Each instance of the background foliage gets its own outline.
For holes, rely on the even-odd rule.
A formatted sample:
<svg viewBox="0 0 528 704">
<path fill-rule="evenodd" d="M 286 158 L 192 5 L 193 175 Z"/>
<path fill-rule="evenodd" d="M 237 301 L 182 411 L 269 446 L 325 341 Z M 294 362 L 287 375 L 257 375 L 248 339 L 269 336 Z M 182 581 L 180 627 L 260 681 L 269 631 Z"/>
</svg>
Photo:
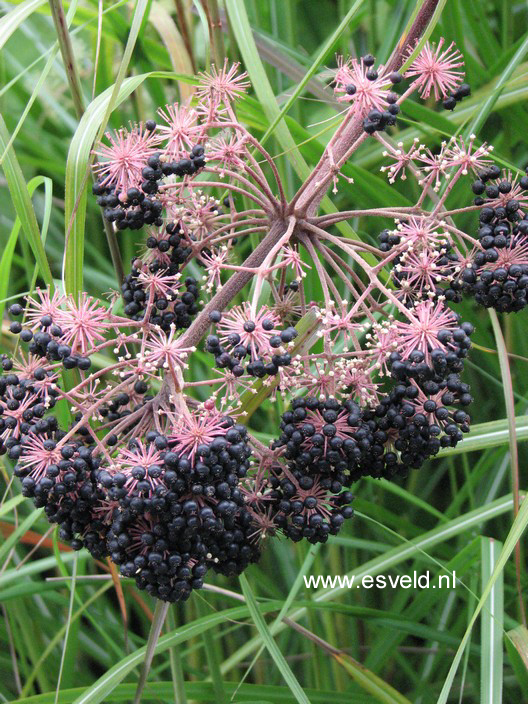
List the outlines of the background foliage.
<svg viewBox="0 0 528 704">
<path fill-rule="evenodd" d="M 520 499 L 527 484 L 525 445 L 513 445 L 528 436 L 527 312 L 493 321 L 487 311 L 468 301 L 458 310 L 476 325 L 475 348 L 464 372 L 476 399 L 472 412 L 475 429 L 460 445 L 398 483 L 364 480 L 355 487 L 357 517 L 321 549 L 275 540 L 242 582 L 214 578 L 214 585 L 230 592 L 201 591 L 185 605 L 172 608 L 141 701 L 248 702 L 486 702 L 523 701 L 528 690 L 528 632 L 522 626 L 514 560 L 507 559 L 528 522 L 528 502 L 513 521 L 512 475 L 520 468 Z M 174 0 L 64 3 L 83 104 L 77 100 L 60 54 L 66 38 L 57 36 L 48 4 L 42 0 L 0 3 L 0 163 L 0 316 L 8 301 L 52 279 L 72 290 L 81 285 L 98 298 L 118 285 L 98 208 L 85 194 L 91 141 L 107 122 L 112 127 L 153 116 L 155 106 L 190 97 L 194 73 L 222 54 L 222 42 L 232 60 L 242 57 L 255 86 L 239 113 L 257 136 L 265 138 L 291 194 L 300 183 L 299 174 L 316 163 L 340 116 L 327 84 L 336 51 L 353 55 L 371 52 L 383 63 L 400 37 L 415 6 L 414 0 L 236 0 L 193 2 Z M 83 552 L 78 557 L 59 544 L 40 513 L 20 497 L 8 460 L 0 457 L 3 499 L 0 510 L 0 597 L 4 618 L 0 624 L 0 702 L 91 702 L 132 700 L 155 606 L 150 599 Z M 528 7 L 522 0 L 442 0 L 433 36 L 455 41 L 464 54 L 472 95 L 451 114 L 407 101 L 395 135 L 407 145 L 415 136 L 432 148 L 450 134 L 474 132 L 494 145 L 497 162 L 514 171 L 528 163 L 526 132 L 528 113 Z M 380 172 L 380 148 L 367 142 L 347 169 L 356 184 L 342 180 L 334 203 L 340 208 L 383 206 L 406 199 L 405 187 L 389 188 Z M 302 574 L 405 574 L 429 569 L 434 576 L 454 569 L 459 579 L 456 589 L 305 589 Z M 282 410 L 280 401 L 264 403 L 251 420 L 261 440 L 268 440 Z M 136 251 L 143 234 L 128 232 L 118 239 L 125 267 Z M 372 219 L 351 223 L 364 239 L 373 241 L 385 223 Z M 218 9 L 225 23 L 210 36 L 207 19 Z M 307 295 L 317 301 L 320 292 L 316 275 L 307 279 Z M 1 349 L 10 350 L 15 342 L 3 319 Z M 457 192 L 461 208 L 471 200 L 469 182 Z M 206 356 L 197 355 L 195 377 L 205 374 Z M 525 565 L 521 567 L 521 591 L 528 585 Z M 287 114 L 286 126 L 275 119 L 280 108 Z M 469 233 L 476 224 L 468 216 Z"/>
</svg>

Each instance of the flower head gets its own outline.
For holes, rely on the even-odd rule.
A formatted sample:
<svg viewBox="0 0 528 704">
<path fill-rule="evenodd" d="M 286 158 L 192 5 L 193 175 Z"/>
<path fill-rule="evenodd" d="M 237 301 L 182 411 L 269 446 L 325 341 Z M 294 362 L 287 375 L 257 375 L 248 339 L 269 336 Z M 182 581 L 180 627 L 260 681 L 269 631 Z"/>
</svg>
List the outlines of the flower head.
<svg viewBox="0 0 528 704">
<path fill-rule="evenodd" d="M 436 46 L 427 42 L 418 56 L 412 63 L 410 67 L 405 73 L 405 78 L 416 77 L 412 84 L 418 89 L 422 98 L 427 99 L 433 89 L 436 101 L 448 96 L 450 92 L 455 91 L 464 78 L 464 71 L 460 70 L 464 65 L 463 57 L 452 42 L 447 48 L 442 50 L 445 41 L 442 37 Z M 411 48 L 409 54 L 413 52 Z"/>
<path fill-rule="evenodd" d="M 100 143 L 92 152 L 103 160 L 94 165 L 94 170 L 98 175 L 101 185 L 105 187 L 113 187 L 118 191 L 126 193 L 129 188 L 138 188 L 143 181 L 142 170 L 146 166 L 148 158 L 153 154 L 159 142 L 159 138 L 154 131 L 147 131 L 142 124 L 129 130 L 122 128 L 114 132 L 107 132 L 105 136 L 109 144 Z"/>
<path fill-rule="evenodd" d="M 270 343 L 271 338 L 279 333 L 277 327 L 279 320 L 275 313 L 266 306 L 262 306 L 254 315 L 248 302 L 232 308 L 223 316 L 218 326 L 222 342 L 230 346 L 243 345 L 250 353 L 252 359 L 271 350 Z"/>
<path fill-rule="evenodd" d="M 84 293 L 80 293 L 77 302 L 71 296 L 65 299 L 64 306 L 60 311 L 56 321 L 61 328 L 63 333 L 61 340 L 72 347 L 72 352 L 88 353 L 100 342 L 104 340 L 104 335 L 111 327 L 110 315 L 108 310 L 96 299 Z"/>
<path fill-rule="evenodd" d="M 410 313 L 408 320 L 395 322 L 395 327 L 399 335 L 399 342 L 398 349 L 403 359 L 407 359 L 416 349 L 424 355 L 426 363 L 431 364 L 431 351 L 437 349 L 447 352 L 452 346 L 449 340 L 452 335 L 448 334 L 458 328 L 458 321 L 455 315 L 450 310 L 440 303 L 432 301 L 418 302 Z"/>
<path fill-rule="evenodd" d="M 222 103 L 228 105 L 234 102 L 242 96 L 250 86 L 247 73 L 238 73 L 240 64 L 236 62 L 230 65 L 228 59 L 226 58 L 223 66 L 219 71 L 213 63 L 209 72 L 203 72 L 199 74 L 200 80 L 199 86 L 196 92 L 197 98 L 202 101 L 210 101 L 215 105 Z"/>
<path fill-rule="evenodd" d="M 388 94 L 387 81 L 382 65 L 378 67 L 377 72 L 378 77 L 374 79 L 368 77 L 371 69 L 360 60 L 353 57 L 344 62 L 343 57 L 338 57 L 338 68 L 334 78 L 335 84 L 334 90 L 338 95 L 338 101 L 350 103 L 361 113 L 365 113 L 369 110 L 376 109 L 382 111 L 388 106 L 387 96 Z"/>
<path fill-rule="evenodd" d="M 174 414 L 167 415 L 170 422 L 169 438 L 173 451 L 186 456 L 193 462 L 195 457 L 199 452 L 201 446 L 210 444 L 216 438 L 226 436 L 226 417 L 215 410 L 203 410 L 196 412 L 178 415 Z"/>
<path fill-rule="evenodd" d="M 183 105 L 176 103 L 158 109 L 158 114 L 163 122 L 158 125 L 158 129 L 162 137 L 166 141 L 164 149 L 165 157 L 170 160 L 176 160 L 187 156 L 187 152 L 197 143 L 202 136 L 204 131 L 201 125 L 198 123 L 196 111 Z"/>
</svg>

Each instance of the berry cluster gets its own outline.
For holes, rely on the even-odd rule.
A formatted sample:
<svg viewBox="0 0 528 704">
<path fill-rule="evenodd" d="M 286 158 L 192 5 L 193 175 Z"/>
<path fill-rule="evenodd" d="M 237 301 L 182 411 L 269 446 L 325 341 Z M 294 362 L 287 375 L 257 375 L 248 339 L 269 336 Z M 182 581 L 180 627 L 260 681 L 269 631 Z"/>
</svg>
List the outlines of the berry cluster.
<svg viewBox="0 0 528 704">
<path fill-rule="evenodd" d="M 474 295 L 477 302 L 487 307 L 492 307 L 501 312 L 513 312 L 521 310 L 528 304 L 528 220 L 522 208 L 528 203 L 528 174 L 520 179 L 503 178 L 499 169 L 492 167 L 479 174 L 479 179 L 473 183 L 472 188 L 477 197 L 474 202 L 480 206 L 478 237 L 479 247 L 461 274 L 461 281 L 465 289 Z"/>
<path fill-rule="evenodd" d="M 118 230 L 130 229 L 134 230 L 141 229 L 145 224 L 163 226 L 162 212 L 165 205 L 160 198 L 160 182 L 170 176 L 182 177 L 195 175 L 206 163 L 204 146 L 198 145 L 193 146 L 187 158 L 183 158 L 176 161 L 169 161 L 163 152 L 153 152 L 153 145 L 158 145 L 161 140 L 155 133 L 157 125 L 154 120 L 148 120 L 143 128 L 142 124 L 124 138 L 122 130 L 116 135 L 106 134 L 111 146 L 102 151 L 102 155 L 111 158 L 107 161 L 99 162 L 94 169 L 100 174 L 91 191 L 97 198 L 97 203 L 103 210 L 104 219 L 115 224 Z M 114 164 L 112 158 L 121 146 L 121 161 L 127 163 L 126 179 L 123 173 L 124 164 Z M 128 153 L 131 149 L 134 165 L 132 170 Z M 134 184 L 127 188 L 130 183 Z"/>
<path fill-rule="evenodd" d="M 229 314 L 223 315 L 218 311 L 214 311 L 209 314 L 210 321 L 217 325 L 218 335 L 210 334 L 206 340 L 206 350 L 214 355 L 216 367 L 229 370 L 235 377 L 240 377 L 246 373 L 257 378 L 278 375 L 280 368 L 290 365 L 292 357 L 288 350 L 298 333 L 294 327 L 289 326 L 282 330 L 278 329 L 279 319 L 276 313 L 264 306 L 255 314 L 247 304 L 230 309 Z"/>
<path fill-rule="evenodd" d="M 248 87 L 247 76 L 228 64 L 201 75 L 192 106 L 174 104 L 158 109 L 159 119 L 111 133 L 94 148 L 97 202 L 114 230 L 147 228 L 144 251 L 134 259 L 121 288 L 125 316 L 116 315 L 117 294 L 107 305 L 83 293 L 77 296 L 39 290 L 23 305 L 11 305 L 11 332 L 19 337 L 13 359 L 3 356 L 0 380 L 0 451 L 12 459 L 24 493 L 33 498 L 76 550 L 85 547 L 96 557 L 108 556 L 142 589 L 165 601 L 185 600 L 210 570 L 235 576 L 259 559 L 264 538 L 272 535 L 319 544 L 337 533 L 352 515 L 350 484 L 363 476 L 394 478 L 404 476 L 446 447 L 454 447 L 469 429 L 470 390 L 461 378 L 474 327 L 449 309 L 467 291 L 480 303 L 508 312 L 526 306 L 528 287 L 528 175 L 518 180 L 493 165 L 490 146 L 456 137 L 429 149 L 416 139 L 409 147 L 385 134 L 411 94 L 434 98 L 449 110 L 469 93 L 460 52 L 442 40 L 412 56 L 415 46 L 405 45 L 390 67 L 375 66 L 374 56 L 339 60 L 334 82 L 337 100 L 347 105 L 347 116 L 328 144 L 320 163 L 289 202 L 274 159 L 237 119 L 235 104 Z M 335 193 L 343 165 L 366 139 L 381 145 L 389 183 L 414 177 L 419 195 L 415 205 L 340 211 L 319 215 L 316 208 L 332 183 Z M 276 440 L 267 448 L 246 428 L 266 397 L 287 402 Z M 371 216 L 384 223 L 377 247 L 350 236 L 333 235 L 335 224 Z M 472 173 L 475 200 L 468 208 L 450 208 L 451 192 Z M 213 378 L 196 377 L 193 355 L 199 345 L 214 357 Z M 478 238 L 466 232 L 460 214 L 479 213 Z M 71 419 L 62 428 L 52 412 L 59 399 Z M 393 91 L 404 79 L 410 84 L 400 97 Z M 314 286 L 305 286 L 306 269 L 312 269 Z M 251 292 L 239 299 L 254 276 Z"/>
</svg>

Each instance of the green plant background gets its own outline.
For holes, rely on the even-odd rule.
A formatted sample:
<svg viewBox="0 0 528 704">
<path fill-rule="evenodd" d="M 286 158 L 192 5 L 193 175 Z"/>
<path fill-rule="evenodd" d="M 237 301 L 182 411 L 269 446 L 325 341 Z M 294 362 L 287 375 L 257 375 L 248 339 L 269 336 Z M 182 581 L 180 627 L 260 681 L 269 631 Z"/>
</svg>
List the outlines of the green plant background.
<svg viewBox="0 0 528 704">
<path fill-rule="evenodd" d="M 528 436 L 527 312 L 497 319 L 468 300 L 457 309 L 476 325 L 475 348 L 464 374 L 475 396 L 472 433 L 455 451 L 446 452 L 399 482 L 363 480 L 354 487 L 357 517 L 320 549 L 275 539 L 241 581 L 212 577 L 210 582 L 228 592 L 201 591 L 183 605 L 172 607 L 148 675 L 143 702 L 417 702 L 500 702 L 528 700 L 528 632 L 522 627 L 513 550 L 528 523 L 528 502 L 513 519 L 512 473 L 520 473 L 521 499 L 527 486 L 525 440 Z M 64 39 L 59 41 L 45 0 L 0 3 L 0 315 L 2 319 L 2 352 L 14 346 L 4 314 L 7 301 L 50 281 L 100 297 L 118 286 L 99 211 L 86 192 L 86 171 L 92 140 L 107 122 L 112 127 L 153 116 L 155 107 L 187 95 L 194 81 L 177 11 L 182 9 L 188 20 L 196 70 L 203 70 L 220 49 L 208 38 L 207 15 L 218 3 L 163 0 L 113 3 L 86 0 L 64 5 L 86 113 L 81 121 L 61 55 Z M 126 581 L 115 585 L 106 564 L 95 564 L 87 554 L 63 551 L 40 512 L 20 496 L 8 459 L 1 457 L 0 600 L 4 618 L 0 624 L 0 702 L 108 702 L 133 700 L 155 604 Z M 224 0 L 218 9 L 230 19 L 224 37 L 228 57 L 242 59 L 255 88 L 240 106 L 239 115 L 274 155 L 290 196 L 319 157 L 340 116 L 327 85 L 336 52 L 357 55 L 371 51 L 383 63 L 399 39 L 416 5 L 412 0 Z M 497 162 L 515 172 L 528 163 L 528 7 L 523 0 L 440 0 L 434 20 L 432 39 L 444 36 L 463 51 L 473 95 L 450 114 L 428 104 L 407 101 L 394 136 L 408 144 L 415 137 L 432 148 L 454 133 L 471 134 L 494 144 Z M 380 149 L 372 142 L 363 147 L 345 171 L 356 180 L 351 186 L 343 178 L 333 204 L 339 208 L 382 206 L 416 197 L 412 183 L 389 188 L 382 173 Z M 303 574 L 405 574 L 429 569 L 434 575 L 457 570 L 457 589 L 305 589 Z M 283 406 L 266 400 L 250 421 L 262 441 L 271 438 Z M 136 253 L 142 233 L 118 235 L 124 266 Z M 363 238 L 372 242 L 386 222 L 373 219 L 351 222 Z M 472 198 L 469 178 L 453 197 L 453 207 L 464 207 Z M 211 362 L 198 352 L 191 371 L 195 378 L 204 377 Z M 317 300 L 321 292 L 313 271 L 306 281 L 308 297 Z M 521 591 L 528 585 L 526 565 L 521 565 Z M 461 223 L 471 232 L 476 223 L 469 217 Z"/>
</svg>

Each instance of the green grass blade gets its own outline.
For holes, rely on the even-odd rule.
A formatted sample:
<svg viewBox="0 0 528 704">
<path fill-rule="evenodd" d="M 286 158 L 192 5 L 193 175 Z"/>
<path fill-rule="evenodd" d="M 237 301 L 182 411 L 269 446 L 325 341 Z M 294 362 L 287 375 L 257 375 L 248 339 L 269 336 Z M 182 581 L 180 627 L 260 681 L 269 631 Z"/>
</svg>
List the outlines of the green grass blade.
<svg viewBox="0 0 528 704">
<path fill-rule="evenodd" d="M 304 90 L 311 79 L 325 60 L 333 47 L 345 29 L 347 29 L 352 19 L 366 0 L 357 0 L 346 14 L 338 26 L 326 41 L 304 77 L 298 84 L 290 97 L 284 105 L 277 116 L 273 120 L 263 136 L 261 142 L 265 143 L 268 138 L 273 132 L 279 123 L 288 112 L 291 107 Z"/>
<path fill-rule="evenodd" d="M 528 50 L 528 35 L 501 75 L 494 88 L 489 95 L 471 123 L 467 131 L 467 135 L 474 133 L 478 133 L 492 111 L 501 93 L 512 74 L 515 69 L 519 64 Z"/>
<path fill-rule="evenodd" d="M 78 129 L 71 143 L 66 172 L 65 220 L 66 236 L 63 271 L 64 287 L 66 292 L 76 295 L 82 290 L 83 280 L 84 246 L 87 188 L 91 159 L 90 152 L 93 142 L 100 140 L 112 111 L 119 102 L 130 94 L 122 91 L 127 69 L 149 4 L 148 0 L 137 0 L 125 50 L 114 85 L 104 93 L 107 99 L 93 101 L 83 116 Z M 102 109 L 101 118 L 92 125 L 91 120 L 95 118 L 94 102 Z"/>
<path fill-rule="evenodd" d="M 146 652 L 146 646 L 143 646 L 130 655 L 122 659 L 90 686 L 83 689 L 75 700 L 75 704 L 95 704 L 108 701 L 108 696 L 113 690 L 134 668 L 142 663 Z M 226 623 L 230 619 L 235 620 L 249 617 L 249 611 L 247 606 L 242 606 L 220 611 L 209 615 L 205 618 L 201 618 L 182 626 L 175 632 L 170 633 L 160 638 L 155 649 L 156 654 L 163 652 L 170 648 L 201 634 L 206 630 L 211 629 L 218 625 Z M 262 611 L 274 611 L 280 608 L 281 602 L 272 601 L 260 607 Z"/>
<path fill-rule="evenodd" d="M 523 500 L 520 510 L 512 525 L 496 563 L 490 578 L 487 582 L 484 590 L 458 648 L 442 689 L 438 700 L 438 704 L 446 704 L 448 699 L 461 658 L 473 627 L 496 582 L 505 566 L 516 545 L 521 538 L 528 525 L 528 501 Z"/>
<path fill-rule="evenodd" d="M 441 458 L 454 455 L 462 454 L 473 451 L 478 451 L 510 443 L 510 425 L 508 419 L 502 419 L 479 424 L 473 426 L 469 434 L 454 448 L 442 448 L 436 457 Z M 517 441 L 528 439 L 528 416 L 516 416 L 514 420 L 514 424 Z"/>
<path fill-rule="evenodd" d="M 480 700 L 481 704 L 496 704 L 502 700 L 503 674 L 503 629 L 504 585 L 503 572 L 500 572 L 483 607 L 481 625 L 481 679 Z M 485 586 L 490 579 L 502 547 L 502 543 L 491 538 L 483 537 L 481 541 L 482 585 Z"/>
<path fill-rule="evenodd" d="M 521 624 L 505 633 L 505 643 L 509 661 L 522 691 L 528 691 L 528 629 Z"/>
<path fill-rule="evenodd" d="M 11 36 L 18 28 L 36 9 L 45 4 L 46 0 L 26 0 L 26 1 L 17 6 L 1 19 L 0 26 L 0 50 Z"/>
<path fill-rule="evenodd" d="M 18 542 L 20 538 L 25 532 L 31 528 L 31 527 L 41 515 L 44 509 L 34 509 L 22 522 L 7 538 L 0 546 L 0 563 L 7 557 L 10 551 Z"/>
<path fill-rule="evenodd" d="M 280 110 L 257 49 L 254 39 L 244 3 L 237 0 L 226 0 L 226 7 L 231 25 L 252 84 L 266 116 L 271 124 L 277 119 L 275 130 L 276 136 L 283 149 L 289 152 L 289 157 L 299 177 L 303 180 L 311 173 L 308 166 L 300 154 L 295 142 L 284 120 L 280 118 Z"/>
<path fill-rule="evenodd" d="M 239 578 L 240 584 L 254 624 L 258 631 L 263 642 L 288 686 L 299 704 L 309 704 L 309 701 L 301 686 L 295 677 L 283 655 L 276 643 L 264 619 L 245 575 L 241 574 Z"/>
<path fill-rule="evenodd" d="M 41 235 L 34 210 L 25 180 L 12 145 L 7 151 L 3 164 L 3 169 L 14 207 L 21 224 L 22 230 L 29 244 L 37 262 L 41 276 L 47 284 L 53 287 L 53 278 L 42 242 Z M 6 150 L 10 137 L 3 119 L 0 114 L 0 153 Z"/>
</svg>

